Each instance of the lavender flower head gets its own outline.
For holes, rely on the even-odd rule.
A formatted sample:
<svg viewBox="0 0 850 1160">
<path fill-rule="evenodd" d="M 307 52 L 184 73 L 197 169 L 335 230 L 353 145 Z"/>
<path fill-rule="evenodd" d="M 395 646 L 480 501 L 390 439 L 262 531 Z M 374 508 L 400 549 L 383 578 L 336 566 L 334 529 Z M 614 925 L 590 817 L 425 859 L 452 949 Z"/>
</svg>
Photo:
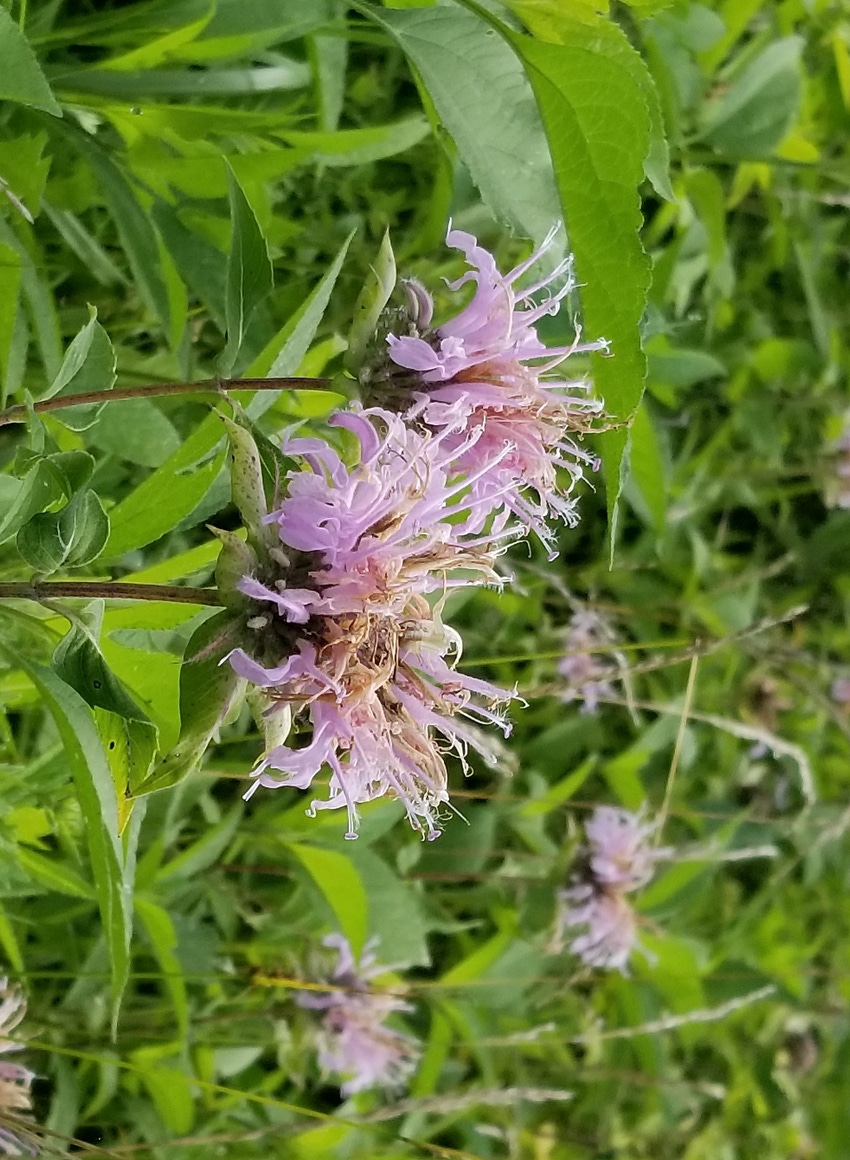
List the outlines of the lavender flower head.
<svg viewBox="0 0 850 1160">
<path fill-rule="evenodd" d="M 493 561 L 504 545 L 478 534 L 474 502 L 466 492 L 466 484 L 447 475 L 438 437 L 409 429 L 396 414 L 375 410 L 334 415 L 332 423 L 354 434 L 361 450 L 358 463 L 350 469 L 330 446 L 318 439 L 289 439 L 286 454 L 302 458 L 305 469 L 288 474 L 286 497 L 269 517 L 281 545 L 272 552 L 278 570 L 274 576 L 246 576 L 238 587 L 259 609 L 247 622 L 255 634 L 255 648 L 234 650 L 228 657 L 236 672 L 266 692 L 268 717 L 282 722 L 283 743 L 272 744 L 259 764 L 248 796 L 259 786 L 308 788 L 323 767 L 330 768 L 329 798 L 312 802 L 310 810 L 347 808 L 350 838 L 357 835 L 357 805 L 388 794 L 401 800 L 412 825 L 432 838 L 439 834 L 439 811 L 448 801 L 444 750 L 453 750 L 465 766 L 470 745 L 493 764 L 497 754 L 475 727 L 475 722 L 509 729 L 499 708 L 512 694 L 455 671 L 461 639 L 440 620 L 441 600 L 433 606 L 425 597 L 477 579 L 498 583 Z M 296 746 L 284 743 L 292 718 L 299 734 Z"/>
<path fill-rule="evenodd" d="M 596 711 L 600 698 L 614 696 L 616 692 L 610 680 L 616 671 L 611 665 L 602 661 L 599 656 L 600 649 L 611 646 L 610 631 L 600 616 L 589 609 L 581 609 L 573 615 L 564 642 L 564 655 L 558 664 L 558 673 L 568 681 L 568 687 L 560 694 L 565 701 L 581 699 L 583 713 L 592 713 Z"/>
<path fill-rule="evenodd" d="M 546 348 L 534 326 L 544 315 L 557 313 L 564 298 L 576 287 L 569 258 L 549 275 L 522 289 L 518 283 L 552 245 L 558 226 L 530 258 L 502 276 L 492 255 L 468 233 L 449 229 L 447 243 L 463 252 L 471 269 L 448 287 L 455 292 L 473 281 L 476 294 L 455 318 L 434 329 L 429 328 L 433 306 L 427 291 L 417 283 L 409 283 L 411 334 L 387 336 L 391 362 L 415 375 L 407 418 L 444 435 L 442 446 L 455 468 L 470 475 L 472 493 L 495 513 L 497 526 L 514 516 L 538 536 L 554 557 L 554 539 L 546 520 L 556 516 L 571 526 L 578 521 L 571 493 L 586 466 L 599 466 L 593 455 L 577 442 L 602 409 L 602 402 L 587 397 L 588 382 L 553 379 L 550 373 L 572 354 L 609 349 L 605 339 L 581 344 L 578 336 L 568 347 Z M 562 470 L 568 481 L 564 490 L 558 475 Z"/>
<path fill-rule="evenodd" d="M 371 1088 L 396 1089 L 402 1087 L 416 1066 L 420 1051 L 419 1040 L 384 1025 L 386 1019 L 395 1013 L 412 1010 L 411 1005 L 391 994 L 373 989 L 370 984 L 375 976 L 385 973 L 387 968 L 376 964 L 372 946 L 367 946 L 358 964 L 347 940 L 340 935 L 328 935 L 322 945 L 337 950 L 338 960 L 330 979 L 333 989 L 326 994 L 300 994 L 297 1000 L 300 1006 L 323 1012 L 319 1044 L 319 1062 L 322 1070 L 342 1076 L 341 1093 L 346 1097 Z"/>
<path fill-rule="evenodd" d="M 0 1059 L 0 1111 L 24 1118 L 31 1110 L 31 1084 L 35 1074 L 22 1065 Z M 26 1015 L 26 1001 L 21 991 L 14 987 L 10 987 L 6 978 L 2 977 L 0 981 L 0 1055 L 21 1050 L 24 1045 L 10 1037 Z M 0 1124 L 0 1154 L 17 1157 L 38 1155 L 38 1150 L 28 1138 L 25 1128 L 18 1130 L 7 1121 Z"/>
<path fill-rule="evenodd" d="M 670 851 L 653 847 L 649 843 L 656 830 L 655 824 L 644 820 L 642 814 L 612 807 L 597 807 L 585 825 L 587 843 L 580 851 L 582 866 L 574 880 L 560 895 L 562 905 L 557 919 L 556 942 L 560 942 L 565 929 L 584 928 L 571 942 L 570 950 L 589 966 L 615 969 L 625 973 L 631 953 L 639 947 L 636 915 L 626 896 L 646 885 L 653 875 L 656 862 Z"/>
</svg>

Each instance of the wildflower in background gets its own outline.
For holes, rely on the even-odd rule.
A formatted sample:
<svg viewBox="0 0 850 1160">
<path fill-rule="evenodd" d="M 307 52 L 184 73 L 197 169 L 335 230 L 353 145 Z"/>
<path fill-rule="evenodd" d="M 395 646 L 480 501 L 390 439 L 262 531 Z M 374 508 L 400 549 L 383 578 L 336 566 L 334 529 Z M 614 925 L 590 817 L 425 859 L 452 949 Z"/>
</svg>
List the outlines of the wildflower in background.
<svg viewBox="0 0 850 1160">
<path fill-rule="evenodd" d="M 846 677 L 837 677 L 833 682 L 831 688 L 831 698 L 837 704 L 843 707 L 850 706 L 850 678 Z"/>
<path fill-rule="evenodd" d="M 547 521 L 555 517 L 572 526 L 578 521 L 571 492 L 587 466 L 595 469 L 599 463 L 579 442 L 602 410 L 602 401 L 587 398 L 589 384 L 583 380 L 568 382 L 550 375 L 572 353 L 608 350 L 605 339 L 581 344 L 578 336 L 568 347 L 546 348 L 534 326 L 544 315 L 557 313 L 562 302 L 575 287 L 571 258 L 564 261 L 549 275 L 522 289 L 522 278 L 552 246 L 558 226 L 530 258 L 502 276 L 492 255 L 468 233 L 450 229 L 446 242 L 464 254 L 471 269 L 449 287 L 454 292 L 473 281 L 476 294 L 455 318 L 434 329 L 430 326 L 434 303 L 419 282 L 408 282 L 410 334 L 387 334 L 391 363 L 389 395 L 410 422 L 416 422 L 441 435 L 441 448 L 455 470 L 467 474 L 481 527 L 492 512 L 499 528 L 512 516 L 537 535 L 554 557 L 554 538 Z"/>
<path fill-rule="evenodd" d="M 327 994 L 305 993 L 298 996 L 298 1005 L 323 1012 L 318 1061 L 323 1071 L 343 1076 L 341 1091 L 344 1097 L 372 1088 L 397 1089 L 403 1086 L 415 1067 L 420 1054 L 420 1042 L 414 1038 L 384 1025 L 386 1019 L 395 1013 L 412 1010 L 411 1005 L 396 996 L 371 988 L 371 980 L 388 969 L 376 963 L 372 947 L 368 945 L 358 964 L 347 939 L 335 933 L 323 939 L 323 945 L 337 950 L 338 961 L 329 981 L 332 987 Z"/>
<path fill-rule="evenodd" d="M 19 1117 L 26 1117 L 31 1110 L 31 1084 L 35 1076 L 30 1070 L 19 1064 L 0 1059 L 0 1111 Z M 3 977 L 0 981 L 0 1056 L 20 1050 L 24 1045 L 10 1037 L 22 1021 L 26 1013 L 26 999 L 18 988 L 9 986 L 7 978 Z M 29 1139 L 25 1127 L 18 1131 L 7 1119 L 0 1123 L 0 1154 L 18 1157 L 38 1155 L 38 1150 Z"/>
<path fill-rule="evenodd" d="M 560 895 L 561 907 L 557 920 L 556 943 L 560 943 L 566 929 L 585 928 L 570 942 L 570 950 L 589 966 L 617 969 L 625 973 L 631 953 L 639 947 L 636 915 L 626 896 L 646 885 L 654 873 L 655 863 L 670 852 L 650 845 L 656 826 L 644 820 L 642 814 L 612 807 L 597 807 L 585 825 L 586 843 L 580 850 L 581 867 L 574 880 Z"/>
<path fill-rule="evenodd" d="M 616 691 L 610 680 L 618 672 L 612 665 L 602 660 L 599 654 L 602 649 L 612 649 L 611 633 L 604 621 L 598 614 L 588 609 L 581 609 L 573 615 L 564 642 L 564 655 L 557 665 L 559 674 L 567 680 L 568 686 L 561 694 L 563 700 L 570 701 L 577 699 L 582 701 L 582 713 L 592 713 L 596 711 L 600 698 L 616 696 Z"/>
<path fill-rule="evenodd" d="M 331 421 L 356 436 L 361 453 L 356 467 L 348 468 L 334 449 L 319 439 L 290 439 L 285 453 L 302 458 L 306 469 L 288 474 L 286 497 L 268 519 L 277 532 L 281 548 L 273 550 L 276 575 L 246 575 L 238 587 L 256 606 L 247 622 L 256 642 L 250 650 L 238 648 L 228 656 L 237 673 L 267 693 L 266 716 L 295 722 L 296 744 L 273 744 L 254 773 L 256 786 L 308 788 L 323 766 L 331 770 L 328 799 L 312 801 L 311 811 L 346 807 L 349 820 L 348 837 L 356 837 L 357 805 L 388 794 L 402 801 L 411 824 L 431 837 L 439 835 L 439 813 L 448 800 L 444 751 L 453 750 L 465 766 L 470 745 L 494 764 L 496 751 L 475 728 L 475 722 L 510 730 L 499 707 L 513 694 L 454 671 L 461 647 L 459 636 L 441 622 L 439 600 L 432 608 L 425 595 L 473 582 L 500 582 L 492 565 L 507 540 L 478 535 L 474 500 L 463 496 L 464 484 L 448 477 L 437 437 L 408 428 L 396 414 L 377 410 L 337 414 Z"/>
</svg>

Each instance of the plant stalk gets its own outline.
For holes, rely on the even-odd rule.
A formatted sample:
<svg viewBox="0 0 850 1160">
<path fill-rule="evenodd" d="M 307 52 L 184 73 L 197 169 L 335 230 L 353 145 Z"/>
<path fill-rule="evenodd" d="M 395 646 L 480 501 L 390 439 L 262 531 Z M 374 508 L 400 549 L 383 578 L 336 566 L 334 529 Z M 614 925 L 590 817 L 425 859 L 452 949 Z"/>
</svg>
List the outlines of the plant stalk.
<svg viewBox="0 0 850 1160">
<path fill-rule="evenodd" d="M 163 585 L 113 581 L 33 581 L 0 583 L 0 599 L 25 599 L 37 602 L 44 602 L 58 598 L 109 599 L 160 601 L 213 606 L 219 606 L 222 602 L 216 589 L 173 585 Z"/>
<path fill-rule="evenodd" d="M 167 383 L 117 388 L 106 391 L 93 391 L 64 396 L 60 396 L 34 403 L 31 408 L 37 415 L 65 408 L 133 399 L 179 395 L 219 393 L 236 390 L 256 391 L 311 390 L 326 390 L 331 386 L 331 380 L 326 378 L 288 378 L 211 379 L 193 382 Z M 0 426 L 27 422 L 29 410 L 25 405 L 19 404 L 0 412 Z"/>
</svg>

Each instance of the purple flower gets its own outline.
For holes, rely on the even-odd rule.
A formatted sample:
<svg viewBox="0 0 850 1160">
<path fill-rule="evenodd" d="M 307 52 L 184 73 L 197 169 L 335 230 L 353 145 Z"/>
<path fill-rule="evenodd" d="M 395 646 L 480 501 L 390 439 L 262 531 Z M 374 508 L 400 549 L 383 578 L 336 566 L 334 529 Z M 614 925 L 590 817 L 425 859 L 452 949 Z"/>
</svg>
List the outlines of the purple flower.
<svg viewBox="0 0 850 1160">
<path fill-rule="evenodd" d="M 638 947 L 637 916 L 627 900 L 620 893 L 606 891 L 588 883 L 569 888 L 562 893 L 563 908 L 559 917 L 559 929 L 578 927 L 585 927 L 584 932 L 573 938 L 569 949 L 588 966 L 618 970 L 625 974 L 632 952 Z"/>
<path fill-rule="evenodd" d="M 831 698 L 837 705 L 846 706 L 850 705 L 850 678 L 846 677 L 837 677 L 833 682 L 831 688 Z"/>
<path fill-rule="evenodd" d="M 653 875 L 656 862 L 670 851 L 650 846 L 649 841 L 656 831 L 656 824 L 644 821 L 641 814 L 614 807 L 597 807 L 585 825 L 587 844 L 579 850 L 583 865 L 573 882 L 560 894 L 561 906 L 557 922 L 557 942 L 565 929 L 584 927 L 571 943 L 570 950 L 589 966 L 611 968 L 625 972 L 631 952 L 638 947 L 637 917 L 626 896 L 646 885 Z"/>
<path fill-rule="evenodd" d="M 569 625 L 564 644 L 564 655 L 558 664 L 558 673 L 568 681 L 569 687 L 561 694 L 564 701 L 582 700 L 582 712 L 591 713 L 596 711 L 600 698 L 614 696 L 616 692 L 609 679 L 616 673 L 612 666 L 601 661 L 598 655 L 601 648 L 611 648 L 610 633 L 601 617 L 586 608 L 575 613 Z"/>
<path fill-rule="evenodd" d="M 560 264 L 550 275 L 523 289 L 517 283 L 552 245 L 557 227 L 533 255 L 504 276 L 498 271 L 493 256 L 464 231 L 449 230 L 447 243 L 463 252 L 471 269 L 449 287 L 454 291 L 473 281 L 476 293 L 460 314 L 434 330 L 426 330 L 431 314 L 430 297 L 418 283 L 408 284 L 412 334 L 387 336 L 392 363 L 416 375 L 408 417 L 443 435 L 441 446 L 455 470 L 467 473 L 482 522 L 488 509 L 497 514 L 497 526 L 511 515 L 537 534 L 554 557 L 553 535 L 546 521 L 554 516 L 573 526 L 578 521 L 571 492 L 586 466 L 597 467 L 595 457 L 578 443 L 601 410 L 602 402 L 587 398 L 587 381 L 566 382 L 549 376 L 572 353 L 608 349 L 605 339 L 583 344 L 577 339 L 567 347 L 546 348 L 534 326 L 544 315 L 557 313 L 563 300 L 575 287 L 570 259 Z M 568 477 L 565 489 L 560 485 L 559 470 Z"/>
<path fill-rule="evenodd" d="M 256 786 L 308 788 L 322 768 L 330 769 L 329 797 L 312 803 L 309 810 L 347 808 L 350 838 L 356 836 L 357 805 L 388 794 L 402 801 L 411 824 L 431 837 L 439 835 L 439 813 L 448 800 L 444 751 L 454 750 L 464 766 L 470 745 L 493 764 L 493 747 L 481 738 L 475 724 L 494 724 L 509 732 L 499 708 L 512 694 L 455 671 L 461 639 L 440 620 L 441 600 L 432 607 L 425 595 L 482 580 L 499 582 L 493 566 L 501 545 L 478 534 L 474 505 L 460 484 L 448 477 L 440 453 L 440 437 L 410 430 L 396 414 L 376 410 L 335 415 L 332 422 L 355 435 L 360 447 L 359 463 L 349 469 L 334 449 L 317 439 L 292 439 L 286 453 L 302 457 L 306 467 L 287 476 L 288 495 L 268 520 L 276 526 L 282 548 L 276 551 L 278 577 L 244 577 L 240 590 L 269 610 L 248 620 L 256 635 L 256 649 L 234 649 L 229 661 L 240 675 L 267 693 L 267 715 L 292 713 L 299 743 L 271 745 L 254 773 Z"/>
<path fill-rule="evenodd" d="M 333 988 L 326 994 L 301 994 L 297 1000 L 300 1006 L 323 1012 L 319 1044 L 319 1062 L 322 1070 L 343 1076 L 341 1091 L 344 1097 L 373 1088 L 396 1089 L 403 1086 L 415 1067 L 420 1053 L 420 1041 L 384 1025 L 385 1020 L 395 1013 L 413 1009 L 408 1003 L 385 991 L 373 990 L 371 980 L 389 969 L 377 964 L 371 946 L 367 946 L 359 963 L 355 959 L 349 943 L 340 935 L 328 935 L 322 944 L 338 951 L 338 961 L 329 981 Z"/>
<path fill-rule="evenodd" d="M 22 1065 L 2 1060 L 0 1064 L 0 1110 L 24 1119 L 31 1110 L 31 1084 L 35 1074 Z M 0 1055 L 21 1050 L 24 1044 L 10 1037 L 26 1015 L 26 1000 L 18 988 L 9 986 L 7 978 L 3 977 L 0 981 Z M 38 1155 L 38 1150 L 32 1142 L 24 1126 L 19 1129 L 7 1121 L 0 1125 L 0 1153 L 17 1157 Z"/>
</svg>

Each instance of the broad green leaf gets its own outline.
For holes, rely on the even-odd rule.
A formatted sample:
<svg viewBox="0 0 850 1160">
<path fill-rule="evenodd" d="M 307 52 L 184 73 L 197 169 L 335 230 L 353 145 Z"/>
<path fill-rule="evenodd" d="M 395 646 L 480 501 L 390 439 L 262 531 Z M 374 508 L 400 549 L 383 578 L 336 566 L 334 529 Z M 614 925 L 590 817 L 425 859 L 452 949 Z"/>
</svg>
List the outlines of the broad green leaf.
<svg viewBox="0 0 850 1160">
<path fill-rule="evenodd" d="M 641 216 L 638 192 L 650 139 L 650 120 L 645 93 L 645 67 L 618 27 L 606 21 L 592 28 L 578 22 L 565 20 L 557 25 L 560 43 L 549 43 L 506 32 L 524 63 L 538 102 L 549 143 L 569 237 L 580 282 L 584 328 L 589 337 L 607 337 L 613 357 L 591 356 L 595 389 L 613 420 L 629 423 L 643 394 L 645 363 L 639 330 L 649 283 L 649 263 L 638 238 Z M 601 436 L 613 552 L 627 430 L 618 428 Z"/>
<path fill-rule="evenodd" d="M 304 867 L 321 891 L 337 919 L 341 933 L 347 938 L 356 956 L 360 955 L 369 932 L 369 902 L 364 885 L 356 868 L 344 853 L 298 843 L 289 843 L 288 848 Z"/>
<path fill-rule="evenodd" d="M 99 633 L 103 614 L 103 601 L 87 606 L 88 622 L 75 616 L 70 629 L 56 648 L 52 661 L 55 672 L 93 708 L 100 708 L 130 720 L 150 724 L 149 719 L 109 668 L 99 649 L 96 638 Z"/>
<path fill-rule="evenodd" d="M 257 308 L 269 295 L 273 286 L 273 272 L 266 242 L 255 214 L 231 168 L 227 167 L 228 189 L 232 228 L 231 244 L 228 256 L 225 305 L 227 345 L 221 359 L 223 374 L 229 375 L 237 364 L 247 328 Z"/>
<path fill-rule="evenodd" d="M 31 662 L 23 655 L 6 654 L 34 683 L 55 722 L 75 784 L 85 823 L 87 840 L 105 939 L 111 966 L 112 1026 L 115 1034 L 122 996 L 129 976 L 132 923 L 131 895 L 125 882 L 123 853 L 118 832 L 117 804 L 112 776 L 89 708 L 81 696 L 50 669 Z"/>
<path fill-rule="evenodd" d="M 181 440 L 174 426 L 152 400 L 140 398 L 112 402 L 102 409 L 95 424 L 87 431 L 87 443 L 128 462 L 151 468 L 159 467 L 168 457 L 179 449 Z"/>
<path fill-rule="evenodd" d="M 24 205 L 19 212 L 30 219 L 37 218 L 41 209 L 44 190 L 51 164 L 51 155 L 43 156 L 48 140 L 47 134 L 43 131 L 36 134 L 21 134 L 0 142 L 0 190 L 14 206 L 16 198 Z"/>
<path fill-rule="evenodd" d="M 210 242 L 185 226 L 172 207 L 159 199 L 153 206 L 153 219 L 176 266 L 190 291 L 204 304 L 219 329 L 224 333 L 226 328 L 227 261 L 225 255 Z"/>
<path fill-rule="evenodd" d="M 45 459 L 39 459 L 23 478 L 0 519 L 0 542 L 10 538 L 30 519 L 63 494 L 61 483 L 56 473 Z"/>
<path fill-rule="evenodd" d="M 195 1102 L 190 1078 L 177 1066 L 177 1058 L 183 1046 L 172 1043 L 141 1048 L 132 1052 L 130 1057 L 134 1071 L 138 1073 L 169 1136 L 183 1136 L 189 1132 L 194 1121 Z M 175 1066 L 168 1066 L 169 1059 Z"/>
<path fill-rule="evenodd" d="M 245 684 L 228 663 L 221 663 L 224 654 L 237 644 L 237 640 L 232 631 L 233 617 L 229 611 L 224 610 L 206 619 L 195 631 L 186 646 L 186 656 L 180 668 L 180 736 L 174 748 L 137 789 L 139 795 L 171 787 L 199 767 L 212 737 L 244 692 Z"/>
<path fill-rule="evenodd" d="M 382 858 L 360 841 L 346 843 L 345 852 L 358 874 L 364 886 L 369 905 L 369 935 L 378 939 L 379 955 L 384 961 L 426 966 L 430 961 L 421 896 L 414 885 L 403 880 Z"/>
<path fill-rule="evenodd" d="M 6 8 L 0 6 L 0 60 L 3 66 L 0 76 L 0 99 L 13 101 L 40 109 L 58 117 L 62 116 L 61 108 L 55 99 L 48 83 L 29 44 Z"/>
<path fill-rule="evenodd" d="M 438 6 L 407 11 L 367 8 L 361 10 L 392 35 L 419 73 L 440 118 L 458 147 L 459 154 L 488 206 L 499 219 L 539 243 L 561 216 L 550 156 L 534 97 L 519 61 L 511 48 L 475 15 L 452 6 Z"/>
<path fill-rule="evenodd" d="M 105 551 L 107 556 L 114 557 L 152 542 L 170 531 L 195 509 L 217 477 L 225 461 L 226 448 L 214 453 L 215 446 L 224 439 L 218 419 L 211 419 L 204 423 L 150 476 L 110 512 L 111 532 Z"/>
<path fill-rule="evenodd" d="M 96 493 L 87 488 L 78 492 L 58 513 L 44 512 L 35 515 L 17 532 L 16 545 L 22 557 L 39 573 L 48 574 L 64 566 L 75 567 L 89 563 L 101 553 L 107 541 L 109 533 L 109 520 Z"/>
<path fill-rule="evenodd" d="M 738 159 L 767 157 L 774 151 L 792 125 L 801 99 L 802 81 L 800 62 L 804 42 L 799 36 L 791 36 L 770 44 L 743 68 L 721 93 L 705 104 L 702 119 L 702 138 L 724 156 Z"/>
<path fill-rule="evenodd" d="M 62 398 L 91 391 L 110 391 L 115 384 L 115 353 L 107 333 L 97 320 L 97 311 L 89 305 L 88 320 L 67 350 L 58 374 L 44 395 L 45 399 Z M 99 406 L 93 404 L 88 406 L 70 407 L 58 413 L 58 419 L 73 430 L 85 430 L 92 425 L 99 413 Z"/>
<path fill-rule="evenodd" d="M 181 963 L 176 955 L 177 938 L 173 923 L 167 911 L 155 902 L 137 896 L 135 900 L 136 911 L 144 927 L 161 970 L 164 984 L 171 998 L 175 1013 L 178 1033 L 181 1039 L 187 1039 L 189 1030 L 189 1010 L 186 984 Z"/>
</svg>

